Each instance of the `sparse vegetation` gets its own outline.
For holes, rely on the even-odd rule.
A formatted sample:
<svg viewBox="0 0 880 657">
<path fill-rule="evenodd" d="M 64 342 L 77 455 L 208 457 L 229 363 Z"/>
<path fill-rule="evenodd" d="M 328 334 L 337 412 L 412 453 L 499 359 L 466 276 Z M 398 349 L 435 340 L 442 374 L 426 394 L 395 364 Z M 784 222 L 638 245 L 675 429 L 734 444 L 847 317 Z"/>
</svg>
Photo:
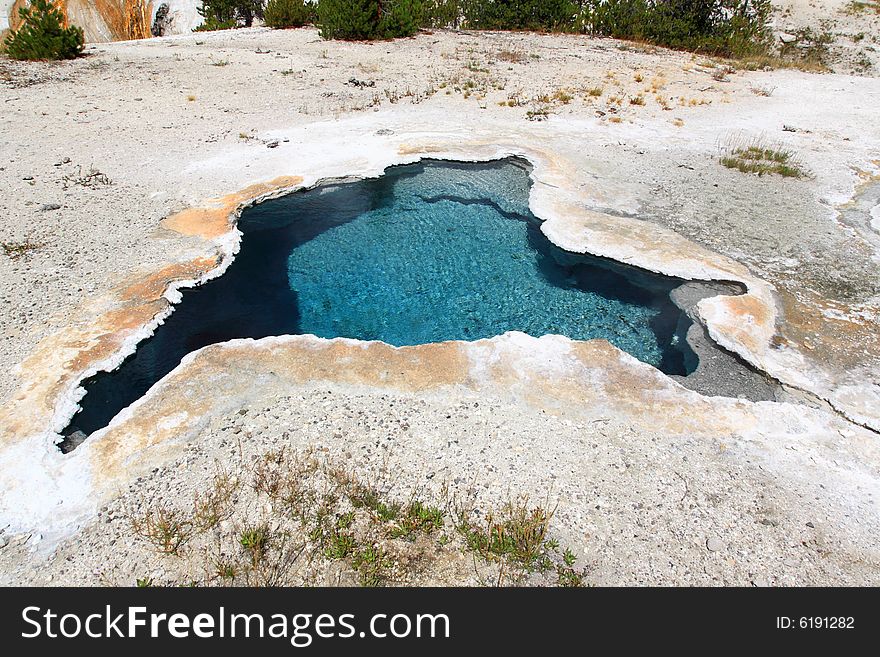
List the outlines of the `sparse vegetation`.
<svg viewBox="0 0 880 657">
<path fill-rule="evenodd" d="M 62 187 L 66 190 L 75 185 L 87 188 L 97 188 L 111 185 L 112 181 L 109 176 L 94 167 L 90 167 L 88 171 L 83 172 L 82 166 L 78 166 L 76 174 L 65 174 L 62 178 Z"/>
<path fill-rule="evenodd" d="M 735 143 L 724 148 L 720 160 L 721 164 L 728 168 L 736 169 L 743 173 L 752 173 L 760 176 L 773 174 L 793 178 L 805 178 L 810 174 L 796 161 L 792 152 L 784 147 L 768 145 L 757 141 L 749 143 Z"/>
<path fill-rule="evenodd" d="M 76 26 L 67 26 L 63 13 L 49 0 L 31 0 L 30 5 L 19 9 L 19 15 L 22 22 L 21 26 L 4 40 L 6 54 L 13 59 L 24 60 L 46 60 L 73 59 L 82 54 L 84 47 L 84 37 L 83 30 Z"/>
<path fill-rule="evenodd" d="M 544 121 L 549 118 L 550 112 L 546 107 L 538 107 L 538 108 L 527 111 L 526 116 L 527 120 L 532 121 Z"/>
<path fill-rule="evenodd" d="M 505 49 L 500 51 L 496 55 L 496 59 L 503 62 L 521 64 L 528 62 L 530 58 L 525 54 L 516 50 Z"/>
<path fill-rule="evenodd" d="M 155 510 L 148 512 L 142 516 L 131 519 L 131 525 L 134 532 L 148 541 L 158 550 L 164 554 L 177 555 L 193 535 L 194 525 L 190 518 L 184 513 L 165 506 L 160 505 Z"/>
<path fill-rule="evenodd" d="M 750 88 L 753 94 L 764 97 L 771 97 L 774 91 L 776 87 L 768 86 L 757 85 Z"/>
<path fill-rule="evenodd" d="M 844 12 L 852 14 L 856 14 L 872 11 L 880 15 L 880 3 L 876 0 L 853 0 L 844 8 Z"/>
<path fill-rule="evenodd" d="M 828 71 L 829 46 L 835 40 L 830 32 L 818 32 L 808 27 L 800 29 L 795 32 L 795 40 L 790 43 L 784 44 L 780 50 L 780 57 L 784 60 L 807 70 Z"/>
<path fill-rule="evenodd" d="M 239 483 L 237 479 L 225 473 L 221 472 L 215 476 L 210 489 L 204 494 L 197 492 L 194 497 L 193 508 L 193 523 L 197 529 L 204 531 L 212 529 L 231 516 L 233 509 L 231 499 L 238 489 Z"/>
<path fill-rule="evenodd" d="M 15 242 L 0 242 L 0 246 L 3 250 L 4 254 L 12 260 L 17 260 L 26 256 L 42 247 L 43 244 L 35 241 L 28 237 L 23 240 Z"/>
<path fill-rule="evenodd" d="M 499 511 L 490 511 L 483 520 L 476 518 L 472 509 L 457 509 L 456 530 L 460 533 L 469 549 L 484 560 L 501 564 L 498 583 L 502 583 L 505 576 L 514 583 L 519 583 L 531 574 L 556 571 L 559 584 L 567 586 L 583 586 L 586 573 L 574 570 L 575 556 L 568 548 L 563 552 L 561 563 L 558 557 L 560 544 L 549 536 L 549 527 L 554 511 L 541 506 L 530 506 L 528 498 L 522 498 L 514 502 L 509 502 Z"/>
<path fill-rule="evenodd" d="M 565 89 L 560 89 L 555 92 L 553 96 L 553 100 L 564 105 L 569 104 L 574 98 L 573 94 L 569 90 Z"/>
<path fill-rule="evenodd" d="M 175 564 L 182 564 L 177 576 L 151 574 L 137 578 L 138 584 L 175 585 L 180 584 L 273 586 L 324 582 L 336 572 L 345 581 L 367 586 L 421 584 L 453 569 L 459 579 L 494 585 L 531 583 L 582 587 L 587 570 L 575 568 L 575 553 L 561 549 L 549 530 L 554 511 L 522 499 L 481 513 L 470 498 L 466 504 L 453 501 L 442 491 L 436 504 L 414 494 L 407 498 L 395 498 L 386 487 L 373 483 L 315 450 L 294 453 L 281 449 L 267 453 L 253 463 L 249 486 L 240 486 L 238 479 L 220 470 L 205 491 L 194 495 L 191 512 L 158 504 L 153 510 L 130 515 L 131 528 L 167 561 L 162 571 L 175 571 Z"/>
</svg>

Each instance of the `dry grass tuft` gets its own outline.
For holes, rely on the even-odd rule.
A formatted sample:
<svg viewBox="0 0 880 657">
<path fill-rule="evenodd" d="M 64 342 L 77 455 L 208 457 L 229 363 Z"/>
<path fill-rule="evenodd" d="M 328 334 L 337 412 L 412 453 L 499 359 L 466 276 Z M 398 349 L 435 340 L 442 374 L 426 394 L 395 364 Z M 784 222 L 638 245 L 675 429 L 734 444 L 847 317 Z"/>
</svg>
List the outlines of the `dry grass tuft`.
<svg viewBox="0 0 880 657">
<path fill-rule="evenodd" d="M 880 1 L 876 0 L 852 0 L 843 8 L 843 12 L 849 14 L 860 14 L 864 12 L 872 12 L 880 14 Z"/>
<path fill-rule="evenodd" d="M 515 50 L 505 49 L 496 53 L 495 58 L 499 61 L 510 63 L 521 64 L 528 62 L 530 58 L 528 55 L 520 51 Z"/>
<path fill-rule="evenodd" d="M 27 256 L 33 252 L 41 248 L 43 244 L 33 240 L 30 236 L 21 241 L 5 242 L 0 242 L 0 246 L 7 257 L 14 261 Z"/>
</svg>

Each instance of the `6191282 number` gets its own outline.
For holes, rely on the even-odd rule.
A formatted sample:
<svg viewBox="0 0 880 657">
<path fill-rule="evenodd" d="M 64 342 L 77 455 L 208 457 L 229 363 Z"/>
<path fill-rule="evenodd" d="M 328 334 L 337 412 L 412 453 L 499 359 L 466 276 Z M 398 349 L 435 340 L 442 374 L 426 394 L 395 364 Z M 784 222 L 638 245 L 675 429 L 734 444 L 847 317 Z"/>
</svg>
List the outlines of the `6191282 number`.
<svg viewBox="0 0 880 657">
<path fill-rule="evenodd" d="M 800 617 L 796 618 L 792 617 L 781 616 L 777 618 L 777 629 L 854 629 L 854 617 Z"/>
</svg>

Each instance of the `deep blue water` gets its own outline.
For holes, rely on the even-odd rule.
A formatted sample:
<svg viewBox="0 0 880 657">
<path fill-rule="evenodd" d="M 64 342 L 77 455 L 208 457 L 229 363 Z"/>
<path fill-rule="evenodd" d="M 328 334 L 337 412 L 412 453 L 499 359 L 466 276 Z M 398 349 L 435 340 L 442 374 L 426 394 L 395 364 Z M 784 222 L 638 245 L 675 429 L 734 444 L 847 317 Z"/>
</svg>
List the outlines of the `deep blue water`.
<svg viewBox="0 0 880 657">
<path fill-rule="evenodd" d="M 530 183 L 527 166 L 516 159 L 485 164 L 437 162 L 390 168 L 383 177 L 373 180 L 339 183 L 297 193 L 245 210 L 238 225 L 244 234 L 241 251 L 223 276 L 183 293 L 183 300 L 166 322 L 113 373 L 100 373 L 85 383 L 86 395 L 68 431 L 89 434 L 102 427 L 178 364 L 184 355 L 206 345 L 235 338 L 311 333 L 325 338 L 342 337 L 382 341 L 399 346 L 453 340 L 476 340 L 516 330 L 536 336 L 559 333 L 580 341 L 600 337 L 669 374 L 686 374 L 683 333 L 688 324 L 668 295 L 682 281 L 559 250 L 544 237 L 527 205 Z"/>
</svg>

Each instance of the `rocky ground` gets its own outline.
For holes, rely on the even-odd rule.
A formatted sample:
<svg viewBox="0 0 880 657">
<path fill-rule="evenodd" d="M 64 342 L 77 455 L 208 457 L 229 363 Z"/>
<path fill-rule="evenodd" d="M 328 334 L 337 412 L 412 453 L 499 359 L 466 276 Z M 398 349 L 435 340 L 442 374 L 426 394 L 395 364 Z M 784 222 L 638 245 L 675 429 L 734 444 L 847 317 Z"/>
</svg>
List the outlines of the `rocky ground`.
<svg viewBox="0 0 880 657">
<path fill-rule="evenodd" d="M 176 583 L 229 584 L 218 572 L 216 555 L 241 559 L 238 536 L 261 519 L 286 517 L 272 501 L 247 499 L 255 465 L 266 452 L 284 447 L 296 454 L 313 447 L 374 485 L 383 495 L 404 505 L 415 496 L 445 509 L 448 517 L 441 533 L 452 537 L 451 547 L 436 537 L 429 546 L 420 547 L 420 565 L 406 564 L 390 578 L 391 583 L 436 585 L 497 583 L 499 565 L 477 563 L 455 534 L 455 502 L 467 501 L 482 516 L 526 495 L 530 506 L 554 511 L 548 536 L 576 555 L 575 567 L 590 585 L 713 585 L 746 586 L 824 584 L 859 585 L 877 582 L 878 555 L 867 517 L 848 517 L 827 502 L 816 482 L 781 480 L 744 445 L 640 430 L 601 418 L 554 417 L 483 396 L 451 395 L 424 398 L 313 387 L 296 396 L 267 399 L 265 406 L 243 408 L 211 422 L 180 458 L 133 482 L 81 532 L 44 559 L 32 556 L 41 544 L 18 536 L 2 552 L 7 583 L 134 586 L 139 578 L 159 585 Z M 183 545 L 180 554 L 165 554 L 131 525 L 163 505 L 188 511 L 195 494 L 210 490 L 217 472 L 239 475 L 242 491 L 226 523 Z M 327 584 L 358 584 L 352 569 L 320 561 L 296 570 L 288 581 Z"/>
<path fill-rule="evenodd" d="M 314 180 L 342 169 L 356 174 L 373 161 L 364 153 L 439 134 L 485 143 L 524 135 L 573 162 L 585 205 L 670 229 L 713 252 L 734 259 L 777 288 L 790 313 L 821 317 L 806 337 L 789 328 L 788 339 L 822 343 L 825 319 L 836 313 L 872 321 L 877 312 L 878 274 L 873 187 L 880 147 L 875 118 L 880 82 L 854 64 L 861 52 L 877 61 L 868 36 L 839 65 L 860 77 L 785 70 L 751 71 L 707 58 L 608 40 L 553 36 L 438 32 L 392 43 L 324 43 L 312 28 L 285 32 L 256 29 L 95 46 L 73 62 L 22 64 L 0 59 L 0 211 L 6 219 L 0 229 L 0 335 L 0 399 L 11 404 L 29 377 L 17 366 L 48 336 L 97 312 L 105 294 L 199 246 L 160 227 L 162 218 L 257 182 L 292 173 Z M 239 407 L 211 413 L 171 451 L 60 534 L 13 520 L 0 536 L 0 582 L 11 583 L 133 584 L 136 580 L 223 582 L 204 568 L 204 536 L 177 556 L 161 554 L 131 526 L 148 499 L 185 507 L 222 465 L 246 483 L 262 454 L 283 445 L 297 452 L 318 446 L 402 504 L 418 495 L 439 508 L 468 495 L 483 515 L 523 495 L 555 511 L 549 535 L 573 551 L 588 584 L 877 584 L 880 464 L 867 433 L 814 401 L 818 433 L 799 424 L 800 407 L 783 404 L 747 408 L 767 420 L 752 434 L 744 429 L 673 429 L 651 416 L 598 413 L 599 404 L 543 406 L 459 385 L 427 392 L 380 389 L 340 382 L 306 382 L 286 390 L 254 388 Z M 403 582 L 480 583 L 497 564 L 476 567 L 448 512 L 443 530 L 423 546 L 441 566 L 410 570 L 395 579 Z M 799 179 L 747 175 L 720 165 L 718 155 L 743 138 L 789 149 L 810 176 Z M 265 502 L 247 493 L 222 530 L 227 541 L 266 513 Z M 350 560 L 304 574 L 302 581 L 356 584 Z M 848 348 L 839 368 L 875 367 L 876 347 L 862 337 L 862 347 Z M 868 8 L 855 16 L 876 36 L 876 20 Z M 777 28 L 794 34 L 800 25 L 793 16 Z M 720 402 L 701 398 L 710 415 Z"/>
<path fill-rule="evenodd" d="M 799 51 L 815 57 L 835 72 L 862 75 L 876 75 L 880 37 L 880 6 L 877 2 L 860 0 L 781 0 L 774 3 L 776 10 L 775 25 L 780 46 L 787 51 Z"/>
</svg>

